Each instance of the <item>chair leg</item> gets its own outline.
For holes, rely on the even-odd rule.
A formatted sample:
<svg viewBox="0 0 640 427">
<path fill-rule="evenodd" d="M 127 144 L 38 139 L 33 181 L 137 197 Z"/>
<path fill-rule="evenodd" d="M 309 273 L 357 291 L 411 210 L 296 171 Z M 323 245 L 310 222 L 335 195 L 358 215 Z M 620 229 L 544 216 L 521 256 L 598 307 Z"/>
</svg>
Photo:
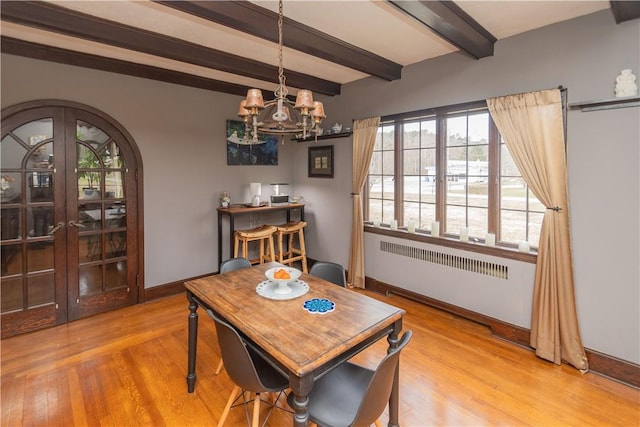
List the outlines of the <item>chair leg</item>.
<svg viewBox="0 0 640 427">
<path fill-rule="evenodd" d="M 268 238 L 269 249 L 271 254 L 270 259 L 271 262 L 276 261 L 275 252 L 274 242 L 273 237 L 271 234 Z"/>
<path fill-rule="evenodd" d="M 252 423 L 252 427 L 259 427 L 260 404 L 260 393 L 256 393 L 255 400 L 254 398 L 253 418 Z"/>
<path fill-rule="evenodd" d="M 302 265 L 302 269 L 304 273 L 308 273 L 307 262 L 306 250 L 304 237 L 304 233 L 302 229 L 300 229 L 298 235 L 300 251 Z"/>
<path fill-rule="evenodd" d="M 223 426 L 232 405 L 235 400 L 239 395 L 242 390 L 239 386 L 236 385 L 232 390 L 222 415 L 217 425 L 217 427 L 221 427 Z"/>
<path fill-rule="evenodd" d="M 219 375 L 223 367 L 223 361 L 221 358 L 220 360 L 217 367 L 215 371 L 215 375 Z"/>
</svg>

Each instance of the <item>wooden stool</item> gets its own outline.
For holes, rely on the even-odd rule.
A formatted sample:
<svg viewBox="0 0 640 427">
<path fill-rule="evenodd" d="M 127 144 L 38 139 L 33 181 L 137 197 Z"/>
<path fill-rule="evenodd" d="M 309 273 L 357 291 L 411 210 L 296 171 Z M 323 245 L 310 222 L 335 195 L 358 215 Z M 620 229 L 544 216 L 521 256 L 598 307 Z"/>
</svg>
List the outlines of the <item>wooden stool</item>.
<svg viewBox="0 0 640 427">
<path fill-rule="evenodd" d="M 259 257 L 255 259 L 250 259 L 251 264 L 261 264 L 265 262 L 265 260 L 271 261 L 275 261 L 273 256 L 274 252 L 274 246 L 273 235 L 276 231 L 276 227 L 269 225 L 262 225 L 256 228 L 247 230 L 237 230 L 234 234 L 234 257 L 238 257 L 240 243 L 242 243 L 242 257 L 249 259 L 248 254 L 248 243 L 254 241 L 258 241 L 259 245 Z"/>
<path fill-rule="evenodd" d="M 277 239 L 278 251 L 276 258 L 279 263 L 292 265 L 296 261 L 301 261 L 302 265 L 302 271 L 308 274 L 306 253 L 303 228 L 307 226 L 306 221 L 293 221 L 277 226 L 275 234 Z M 286 236 L 288 236 L 288 241 L 287 250 L 285 251 L 283 247 L 283 241 Z M 298 247 L 294 247 L 294 238 L 297 233 L 298 237 Z"/>
</svg>

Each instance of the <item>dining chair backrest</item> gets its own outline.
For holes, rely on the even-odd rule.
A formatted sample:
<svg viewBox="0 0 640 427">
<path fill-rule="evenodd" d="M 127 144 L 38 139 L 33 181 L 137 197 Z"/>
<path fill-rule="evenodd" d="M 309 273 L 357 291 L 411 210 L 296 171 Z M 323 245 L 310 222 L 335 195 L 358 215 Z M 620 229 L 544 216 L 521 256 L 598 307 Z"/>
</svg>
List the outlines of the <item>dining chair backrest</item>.
<svg viewBox="0 0 640 427">
<path fill-rule="evenodd" d="M 220 349 L 226 372 L 235 384 L 245 390 L 256 392 L 270 391 L 273 387 L 269 378 L 263 383 L 264 377 L 263 372 L 258 372 L 254 363 L 256 357 L 252 357 L 248 349 L 243 340 L 235 329 L 229 324 L 215 315 L 212 311 L 207 310 L 208 315 L 214 320 Z M 281 377 L 282 384 L 283 388 L 287 385 L 287 381 Z M 269 370 L 268 375 L 272 374 Z M 274 369 L 269 366 L 270 370 Z"/>
<path fill-rule="evenodd" d="M 245 268 L 248 268 L 252 266 L 249 260 L 245 258 L 241 257 L 235 258 L 230 258 L 222 262 L 220 266 L 220 274 Z"/>
<path fill-rule="evenodd" d="M 390 398 L 400 354 L 402 350 L 409 342 L 412 336 L 412 330 L 407 330 L 400 339 L 398 346 L 385 356 L 374 370 L 348 362 L 343 363 L 317 380 L 309 395 L 309 415 L 311 420 L 320 426 L 368 426 L 375 423 L 383 413 Z M 291 393 L 288 397 L 289 406 L 294 406 L 294 397 Z"/>
<path fill-rule="evenodd" d="M 344 267 L 341 265 L 336 263 L 324 261 L 319 261 L 314 263 L 309 271 L 309 274 L 323 279 L 341 286 L 346 287 L 346 276 Z"/>
<path fill-rule="evenodd" d="M 407 330 L 401 338 L 398 347 L 384 357 L 378 366 L 363 397 L 357 414 L 355 419 L 351 425 L 371 425 L 378 419 L 383 412 L 389 400 L 391 393 L 395 373 L 401 351 L 409 342 L 412 336 L 412 330 Z"/>
</svg>

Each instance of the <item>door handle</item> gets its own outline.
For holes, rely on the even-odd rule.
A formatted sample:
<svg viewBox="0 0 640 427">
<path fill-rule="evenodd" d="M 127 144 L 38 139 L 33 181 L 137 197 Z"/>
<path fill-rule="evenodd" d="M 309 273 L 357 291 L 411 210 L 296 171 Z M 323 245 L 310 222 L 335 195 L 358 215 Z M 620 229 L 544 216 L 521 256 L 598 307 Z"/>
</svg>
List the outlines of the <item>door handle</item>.
<svg viewBox="0 0 640 427">
<path fill-rule="evenodd" d="M 85 226 L 83 224 L 75 222 L 76 221 L 72 220 L 68 222 L 69 227 L 70 226 L 73 226 L 79 228 L 85 228 Z"/>
<path fill-rule="evenodd" d="M 50 230 L 49 229 L 48 235 L 52 235 L 61 228 L 65 226 L 64 222 L 58 222 L 57 225 Z"/>
</svg>

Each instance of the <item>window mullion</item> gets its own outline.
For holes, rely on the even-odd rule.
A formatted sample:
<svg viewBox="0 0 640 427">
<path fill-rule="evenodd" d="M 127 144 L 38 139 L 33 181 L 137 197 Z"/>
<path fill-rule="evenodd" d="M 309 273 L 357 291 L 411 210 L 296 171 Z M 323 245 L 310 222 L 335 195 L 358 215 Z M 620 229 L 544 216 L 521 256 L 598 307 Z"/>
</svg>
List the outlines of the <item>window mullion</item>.
<svg viewBox="0 0 640 427">
<path fill-rule="evenodd" d="M 500 136 L 497 127 L 489 114 L 489 139 L 488 160 L 489 166 L 488 207 L 488 232 L 496 234 L 496 241 L 501 241 L 500 230 L 500 148 Z"/>
<path fill-rule="evenodd" d="M 444 230 L 444 226 L 446 222 L 445 195 L 445 189 L 446 181 L 445 177 L 446 155 L 446 115 L 442 114 L 437 114 L 436 117 L 436 198 L 436 221 L 439 221 L 442 225 L 440 230 Z"/>
<path fill-rule="evenodd" d="M 403 127 L 402 122 L 398 122 L 395 124 L 394 141 L 394 191 L 395 195 L 394 206 L 394 215 L 399 224 L 404 224 L 404 211 L 403 207 L 404 193 L 404 177 L 403 154 Z"/>
</svg>

